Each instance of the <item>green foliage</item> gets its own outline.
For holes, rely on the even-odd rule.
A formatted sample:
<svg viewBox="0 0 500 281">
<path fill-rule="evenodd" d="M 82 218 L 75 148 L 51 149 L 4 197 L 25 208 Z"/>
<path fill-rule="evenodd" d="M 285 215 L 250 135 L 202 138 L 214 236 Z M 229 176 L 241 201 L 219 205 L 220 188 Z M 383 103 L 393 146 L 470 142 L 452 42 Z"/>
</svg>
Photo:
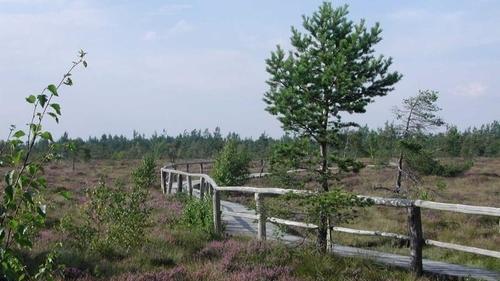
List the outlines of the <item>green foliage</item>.
<svg viewBox="0 0 500 281">
<path fill-rule="evenodd" d="M 270 158 L 270 170 L 271 174 L 270 177 L 274 185 L 284 188 L 292 187 L 296 189 L 304 188 L 305 184 L 311 179 L 305 177 L 299 173 L 291 173 L 288 171 L 292 170 L 303 169 L 310 166 L 311 162 L 315 164 L 315 159 L 312 157 L 318 157 L 316 147 L 312 146 L 309 140 L 304 138 L 300 139 L 297 139 L 280 142 L 272 146 Z"/>
<path fill-rule="evenodd" d="M 250 158 L 246 151 L 238 148 L 238 143 L 234 140 L 229 140 L 224 147 L 220 154 L 216 157 L 212 174 L 215 181 L 222 186 L 231 186 L 244 184 L 243 183 L 248 179 Z"/>
<path fill-rule="evenodd" d="M 448 177 L 454 177 L 462 174 L 473 166 L 473 161 L 462 161 L 458 163 L 441 163 L 440 161 L 436 160 L 433 154 L 430 150 L 424 148 L 423 145 L 418 142 L 411 140 L 407 140 L 405 141 L 401 141 L 401 146 L 406 156 L 405 162 L 410 169 L 421 175 L 432 175 Z"/>
<path fill-rule="evenodd" d="M 151 154 L 144 157 L 140 166 L 132 173 L 132 177 L 135 185 L 144 188 L 148 188 L 152 187 L 157 178 L 156 161 L 156 157 L 152 154 Z"/>
<path fill-rule="evenodd" d="M 41 189 L 47 188 L 46 180 L 42 175 L 44 165 L 54 157 L 53 151 L 55 146 L 51 132 L 43 130 L 44 119 L 48 115 L 58 121 L 61 114 L 61 106 L 53 102 L 59 95 L 58 91 L 66 77 L 70 76 L 74 68 L 83 63 L 85 54 L 82 50 L 79 55 L 57 86 L 53 84 L 48 85 L 38 96 L 31 95 L 25 98 L 26 102 L 32 106 L 31 118 L 24 130 L 15 130 L 15 126 L 11 126 L 9 135 L 6 142 L 2 146 L 0 152 L 0 167 L 8 167 L 1 187 L 3 191 L 0 196 L 0 280 L 52 280 L 51 272 L 55 267 L 54 262 L 55 254 L 47 255 L 45 261 L 40 265 L 38 273 L 30 272 L 20 254 L 20 250 L 30 250 L 33 246 L 34 238 L 37 234 L 40 227 L 44 225 L 46 216 L 46 208 L 40 194 Z M 48 149 L 34 155 L 34 145 L 40 142 L 48 142 Z"/>
<path fill-rule="evenodd" d="M 279 46 L 267 61 L 267 70 L 272 77 L 268 80 L 269 89 L 266 93 L 264 100 L 268 106 L 266 110 L 277 117 L 286 131 L 291 131 L 311 138 L 320 143 L 331 143 L 340 129 L 354 124 L 341 121 L 341 113 L 363 113 L 367 104 L 373 101 L 373 97 L 386 95 L 401 77 L 400 73 L 387 71 L 392 61 L 381 56 L 374 57 L 374 45 L 380 41 L 381 30 L 378 24 L 368 30 L 363 21 L 356 25 L 347 18 L 347 6 L 336 8 L 326 1 L 311 17 L 304 17 L 303 25 L 305 33 L 299 32 L 296 28 L 292 28 L 291 43 L 294 49 L 287 54 Z"/>
<path fill-rule="evenodd" d="M 371 206 L 372 202 L 366 199 L 362 199 L 351 193 L 342 190 L 338 188 L 335 188 L 328 192 L 303 194 L 295 194 L 289 193 L 284 196 L 285 200 L 296 200 L 298 205 L 305 208 L 308 220 L 314 223 L 319 223 L 321 218 L 321 214 L 326 215 L 330 220 L 331 224 L 336 225 L 347 222 L 348 222 L 357 216 L 354 208 Z"/>
<path fill-rule="evenodd" d="M 186 198 L 184 208 L 182 214 L 181 223 L 187 227 L 213 234 L 213 212 L 210 199 L 208 196 L 200 199 L 196 198 Z"/>
<path fill-rule="evenodd" d="M 87 201 L 83 207 L 81 214 L 81 218 L 66 217 L 61 224 L 63 231 L 68 234 L 72 241 L 80 250 L 91 253 L 97 253 L 105 257 L 109 257 L 126 254 L 140 246 L 144 242 L 145 232 L 145 228 L 148 224 L 150 213 L 150 209 L 146 203 L 148 197 L 148 193 L 145 187 L 136 185 L 131 188 L 126 188 L 123 184 L 117 183 L 116 187 L 111 187 L 102 182 L 98 186 L 88 191 L 87 196 Z"/>
<path fill-rule="evenodd" d="M 326 2 L 310 17 L 305 16 L 303 22 L 304 33 L 299 32 L 296 28 L 292 28 L 291 44 L 294 49 L 287 54 L 279 46 L 266 62 L 268 71 L 271 77 L 268 81 L 269 89 L 263 98 L 267 105 L 266 110 L 277 117 L 285 131 L 294 133 L 316 143 L 321 152 L 320 157 L 310 156 L 311 160 L 316 158 L 316 165 L 308 165 L 313 173 L 320 166 L 320 190 L 328 191 L 328 180 L 331 174 L 328 168 L 331 163 L 336 163 L 340 168 L 353 167 L 356 171 L 358 167 L 351 166 L 355 161 L 338 153 L 341 130 L 356 125 L 355 123 L 342 121 L 342 113 L 364 113 L 366 107 L 376 96 L 385 96 L 402 77 L 398 72 L 388 72 L 392 61 L 381 56 L 374 57 L 374 47 L 381 39 L 381 30 L 378 24 L 368 30 L 363 21 L 356 24 L 349 20 L 347 6 L 334 8 L 331 3 Z"/>
</svg>

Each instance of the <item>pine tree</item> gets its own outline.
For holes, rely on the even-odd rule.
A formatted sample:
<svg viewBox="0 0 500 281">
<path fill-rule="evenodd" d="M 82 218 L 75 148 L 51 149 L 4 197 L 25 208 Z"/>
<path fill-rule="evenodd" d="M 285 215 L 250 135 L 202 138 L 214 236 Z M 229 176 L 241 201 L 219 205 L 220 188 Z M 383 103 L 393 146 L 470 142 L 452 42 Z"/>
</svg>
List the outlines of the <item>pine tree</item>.
<svg viewBox="0 0 500 281">
<path fill-rule="evenodd" d="M 309 17 L 303 16 L 304 34 L 292 27 L 291 45 L 294 49 L 287 53 L 279 46 L 266 61 L 268 72 L 271 76 L 268 81 L 269 89 L 265 94 L 264 100 L 268 105 L 266 110 L 277 117 L 285 131 L 309 138 L 320 147 L 320 165 L 318 191 L 325 192 L 329 190 L 330 164 L 340 159 L 339 155 L 329 155 L 329 148 L 337 145 L 336 140 L 341 129 L 356 125 L 355 123 L 342 121 L 342 116 L 346 114 L 364 113 L 367 105 L 377 96 L 384 96 L 393 89 L 393 85 L 402 78 L 398 72 L 389 72 L 392 59 L 374 55 L 374 45 L 381 41 L 381 30 L 378 23 L 368 29 L 363 20 L 356 24 L 348 19 L 348 6 L 334 8 L 331 3 L 325 2 Z M 326 250 L 327 216 L 321 216 L 318 234 L 318 249 L 322 251 Z"/>
</svg>

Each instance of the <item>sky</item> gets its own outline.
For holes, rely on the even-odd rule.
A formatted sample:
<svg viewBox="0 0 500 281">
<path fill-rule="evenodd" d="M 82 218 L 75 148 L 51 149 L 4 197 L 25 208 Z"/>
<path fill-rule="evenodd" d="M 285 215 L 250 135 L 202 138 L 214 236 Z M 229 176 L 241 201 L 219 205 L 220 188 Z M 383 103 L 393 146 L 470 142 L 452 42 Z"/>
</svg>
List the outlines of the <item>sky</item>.
<svg viewBox="0 0 500 281">
<path fill-rule="evenodd" d="M 264 109 L 263 94 L 267 90 L 265 60 L 278 44 L 289 50 L 290 26 L 301 27 L 302 15 L 310 15 L 323 2 L 310 0 L 143 1 L 93 0 L 85 1 L 55 0 L 0 0 L 0 138 L 6 138 L 10 123 L 20 127 L 28 121 L 32 110 L 23 97 L 37 93 L 49 84 L 57 82 L 81 48 L 87 51 L 88 68 L 77 70 L 73 76 L 74 86 L 61 89 L 60 103 L 63 115 L 59 124 L 49 121 L 46 126 L 56 137 L 67 131 L 71 137 L 99 136 L 105 133 L 131 136 L 134 130 L 147 135 L 164 130 L 172 136 L 187 130 L 221 127 L 223 133 L 234 131 L 245 137 L 258 137 L 262 132 L 277 138 L 283 134 L 278 121 Z M 460 1 L 454 0 L 432 1 L 359 1 L 333 1 L 334 6 L 349 4 L 350 18 L 356 22 L 364 18 L 370 26 L 377 22 L 381 23 L 383 40 L 376 46 L 376 52 L 393 58 L 392 69 L 405 75 L 392 92 L 369 105 L 366 113 L 345 118 L 376 128 L 393 119 L 392 109 L 406 97 L 416 94 L 420 88 L 440 91 L 439 104 L 443 109 L 441 114 L 445 121 L 462 129 L 500 119 L 500 19 L 500 1 L 488 0 Z"/>
</svg>

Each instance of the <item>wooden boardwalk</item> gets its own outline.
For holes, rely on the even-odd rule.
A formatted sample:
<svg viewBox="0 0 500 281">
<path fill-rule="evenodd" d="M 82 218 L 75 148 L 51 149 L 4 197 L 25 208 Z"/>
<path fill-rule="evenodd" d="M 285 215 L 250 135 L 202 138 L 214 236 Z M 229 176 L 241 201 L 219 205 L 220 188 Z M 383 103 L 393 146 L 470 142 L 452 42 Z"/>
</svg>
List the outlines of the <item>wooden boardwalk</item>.
<svg viewBox="0 0 500 281">
<path fill-rule="evenodd" d="M 450 276 L 462 278 L 467 277 L 479 280 L 496 281 L 500 281 L 500 272 L 496 272 L 483 269 L 423 259 L 424 271 L 429 274 Z M 255 215 L 255 211 L 237 203 L 221 200 L 222 216 L 225 226 L 225 233 L 232 235 L 242 235 L 255 237 L 257 234 L 257 222 L 253 219 L 231 216 L 224 214 L 224 211 L 228 212 L 247 213 L 245 214 Z M 409 256 L 399 255 L 358 248 L 339 245 L 333 245 L 333 251 L 336 255 L 348 257 L 357 257 L 370 259 L 386 265 L 403 268 L 409 268 L 410 260 Z M 278 239 L 283 242 L 292 245 L 296 245 L 304 243 L 304 238 L 298 236 L 285 233 L 281 233 L 277 236 L 278 232 L 278 228 L 275 224 L 268 222 L 266 225 L 266 231 L 268 239 Z M 199 191 L 195 186 L 193 193 L 195 196 L 199 196 Z M 199 185 L 199 181 L 193 181 L 194 186 Z M 174 189 L 177 184 L 173 184 Z M 187 187 L 182 189 L 186 191 Z"/>
</svg>

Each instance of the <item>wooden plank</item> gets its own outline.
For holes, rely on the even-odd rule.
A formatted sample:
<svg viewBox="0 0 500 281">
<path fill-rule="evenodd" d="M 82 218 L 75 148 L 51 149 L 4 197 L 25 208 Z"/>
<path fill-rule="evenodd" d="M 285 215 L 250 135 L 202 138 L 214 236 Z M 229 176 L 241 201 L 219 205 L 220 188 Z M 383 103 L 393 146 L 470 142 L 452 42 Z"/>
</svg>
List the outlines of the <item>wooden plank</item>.
<svg viewBox="0 0 500 281">
<path fill-rule="evenodd" d="M 443 203 L 434 202 L 430 201 L 419 200 L 415 200 L 414 205 L 423 208 L 455 212 L 469 214 L 483 215 L 492 216 L 496 216 L 500 217 L 500 208 L 478 206 L 457 204 Z"/>
<path fill-rule="evenodd" d="M 380 231 L 361 230 L 342 227 L 333 227 L 333 231 L 347 233 L 359 235 L 376 236 L 392 238 L 403 240 L 408 240 L 411 238 L 408 236 L 399 234 Z"/>
<path fill-rule="evenodd" d="M 500 252 L 489 250 L 473 247 L 450 243 L 443 242 L 427 239 L 426 238 L 425 243 L 426 245 L 430 245 L 438 247 L 443 248 L 461 251 L 480 255 L 488 256 L 498 258 L 500 258 Z"/>
<path fill-rule="evenodd" d="M 215 190 L 213 193 L 212 200 L 213 214 L 214 228 L 214 232 L 219 235 L 222 231 L 221 209 L 220 195 L 220 191 Z"/>
<path fill-rule="evenodd" d="M 240 217 L 244 218 L 253 219 L 257 220 L 259 218 L 258 215 L 254 214 L 245 213 L 237 212 L 226 211 L 222 211 L 223 216 L 224 215 L 236 217 Z"/>
<path fill-rule="evenodd" d="M 257 217 L 258 215 L 258 224 L 257 239 L 260 240 L 266 240 L 266 214 L 262 195 L 258 193 L 253 194 L 255 198 Z"/>
<path fill-rule="evenodd" d="M 286 189 L 278 188 L 261 188 L 255 187 L 233 186 L 225 186 L 223 187 L 218 187 L 218 190 L 231 192 L 235 192 L 256 193 L 267 194 L 282 195 L 290 193 L 299 194 L 306 194 L 311 193 L 311 191 L 303 190 Z"/>
<path fill-rule="evenodd" d="M 388 198 L 372 196 L 358 195 L 358 198 L 367 199 L 372 200 L 375 205 L 381 205 L 399 207 L 408 207 L 413 206 L 413 202 L 412 200 L 397 198 Z"/>
<path fill-rule="evenodd" d="M 423 273 L 422 256 L 423 242 L 423 238 L 420 207 L 408 207 L 408 222 L 409 226 L 410 246 L 410 253 L 411 259 L 410 266 L 410 270 L 413 271 L 416 276 L 421 276 Z"/>
<path fill-rule="evenodd" d="M 318 226 L 314 224 L 299 222 L 283 219 L 281 219 L 273 217 L 269 217 L 268 219 L 267 217 L 267 221 L 280 224 L 291 226 L 293 226 L 305 228 L 314 229 L 318 228 Z"/>
</svg>

